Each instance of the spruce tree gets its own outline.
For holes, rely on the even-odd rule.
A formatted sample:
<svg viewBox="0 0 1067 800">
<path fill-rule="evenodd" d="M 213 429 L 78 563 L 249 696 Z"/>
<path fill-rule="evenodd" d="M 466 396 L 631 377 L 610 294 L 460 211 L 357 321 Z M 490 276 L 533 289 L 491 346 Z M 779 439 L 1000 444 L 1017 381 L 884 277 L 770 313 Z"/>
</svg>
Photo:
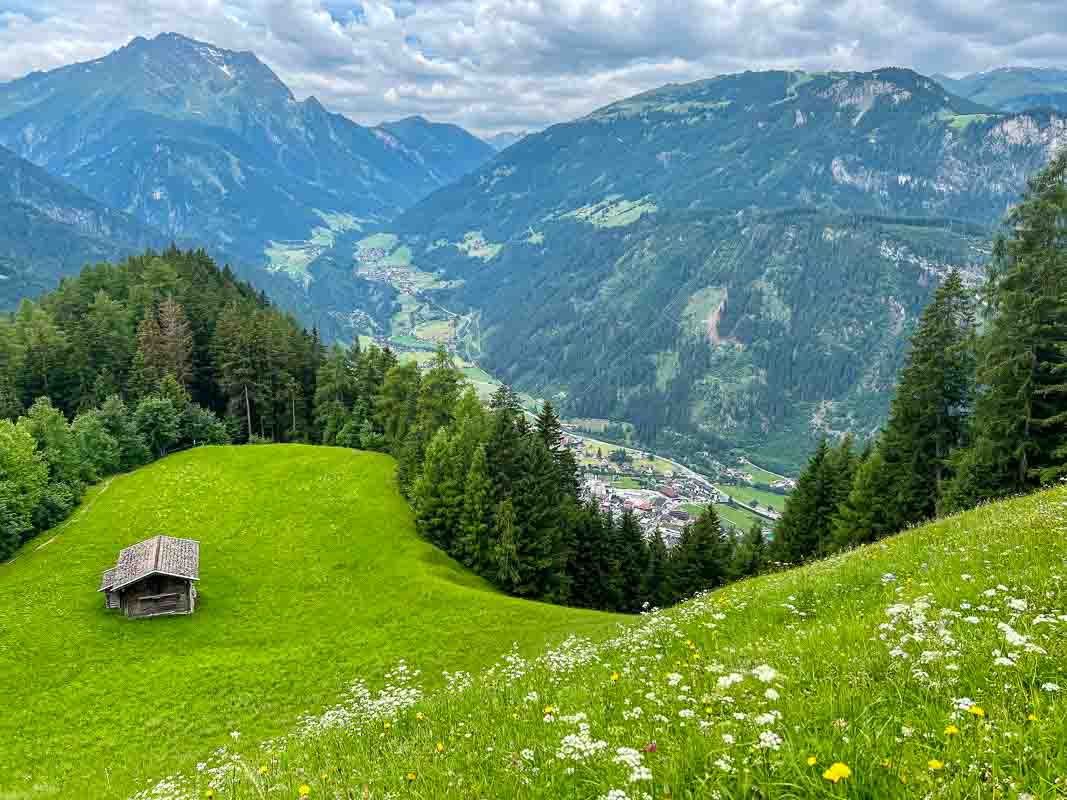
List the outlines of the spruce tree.
<svg viewBox="0 0 1067 800">
<path fill-rule="evenodd" d="M 440 428 L 427 446 L 421 472 L 414 485 L 412 499 L 415 510 L 417 530 L 423 537 L 447 552 L 452 552 L 458 534 L 463 503 L 463 486 L 457 468 L 457 462 L 448 431 Z"/>
<path fill-rule="evenodd" d="M 705 590 L 714 588 L 724 583 L 728 577 L 733 545 L 732 540 L 725 534 L 713 505 L 709 504 L 696 521 L 685 528 L 675 558 L 674 580 L 675 587 L 683 598 Z"/>
<path fill-rule="evenodd" d="M 815 555 L 820 549 L 821 515 L 824 511 L 825 497 L 827 490 L 826 468 L 830 453 L 830 448 L 826 440 L 822 439 L 797 480 L 794 490 L 788 497 L 784 511 L 776 526 L 773 556 L 777 561 L 797 563 Z"/>
<path fill-rule="evenodd" d="M 562 533 L 562 517 L 555 464 L 541 440 L 527 435 L 521 442 L 520 474 L 511 497 L 517 520 L 518 580 L 514 591 L 521 596 L 546 599 L 560 599 L 565 585 L 565 554 Z"/>
<path fill-rule="evenodd" d="M 670 554 L 659 531 L 655 530 L 648 546 L 648 558 L 642 582 L 642 593 L 644 601 L 657 608 L 664 608 L 673 604 L 675 600 L 671 571 Z"/>
<path fill-rule="evenodd" d="M 618 555 L 620 576 L 623 593 L 621 610 L 633 612 L 639 610 L 644 600 L 641 589 L 648 565 L 648 549 L 640 526 L 632 511 L 626 510 L 623 515 L 618 534 Z"/>
<path fill-rule="evenodd" d="M 490 569 L 491 559 L 494 543 L 492 536 L 493 531 L 491 514 L 492 506 L 492 484 L 489 478 L 485 447 L 480 444 L 475 451 L 465 483 L 456 555 L 464 564 L 480 574 L 486 574 Z"/>
<path fill-rule="evenodd" d="M 960 471 L 949 492 L 949 506 L 962 508 L 983 500 L 1037 488 L 1067 475 L 1067 183 L 1067 152 L 1062 152 L 1030 183 L 1025 197 L 1009 214 L 1006 221 L 1013 231 L 1011 239 L 1000 239 L 995 248 L 986 292 L 989 318 L 979 341 L 978 393 L 973 430 L 973 446 L 958 459 Z"/>
<path fill-rule="evenodd" d="M 881 448 L 877 447 L 869 457 L 859 465 L 854 477 L 852 487 L 846 500 L 839 506 L 832 519 L 831 530 L 834 549 L 841 549 L 875 541 L 898 531 L 896 514 L 894 506 L 896 489 L 892 481 L 886 478 L 892 473 L 887 469 Z"/>
<path fill-rule="evenodd" d="M 511 495 L 519 479 L 522 469 L 523 438 L 520 432 L 518 423 L 522 416 L 521 410 L 509 402 L 506 394 L 499 403 L 503 389 L 494 394 L 486 451 L 490 478 L 493 483 L 494 501 L 498 502 Z"/>
<path fill-rule="evenodd" d="M 497 505 L 495 514 L 494 547 L 493 555 L 494 567 L 493 577 L 496 585 L 510 593 L 516 592 L 520 578 L 518 566 L 519 558 L 517 540 L 518 533 L 515 511 L 510 499 L 505 499 Z"/>
<path fill-rule="evenodd" d="M 767 555 L 767 547 L 761 523 L 755 521 L 738 542 L 733 554 L 729 576 L 734 580 L 757 575 L 764 569 Z"/>
<path fill-rule="evenodd" d="M 608 521 L 601 512 L 595 500 L 591 500 L 578 510 L 574 532 L 574 552 L 568 563 L 568 572 L 572 602 L 583 607 L 603 609 L 617 609 L 617 601 L 613 593 L 619 569 Z"/>
</svg>

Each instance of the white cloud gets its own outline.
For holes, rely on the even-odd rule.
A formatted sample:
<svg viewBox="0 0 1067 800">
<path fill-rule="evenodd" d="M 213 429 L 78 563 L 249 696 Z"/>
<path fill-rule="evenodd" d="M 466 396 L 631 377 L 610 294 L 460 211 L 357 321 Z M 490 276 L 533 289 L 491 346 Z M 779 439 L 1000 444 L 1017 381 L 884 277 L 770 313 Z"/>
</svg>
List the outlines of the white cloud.
<svg viewBox="0 0 1067 800">
<path fill-rule="evenodd" d="M 1008 64 L 1056 65 L 1067 51 L 1067 20 L 1058 0 L 611 0 L 146 0 L 8 0 L 0 16 L 0 80 L 106 54 L 135 36 L 174 31 L 232 49 L 253 50 L 301 97 L 314 94 L 327 106 L 368 124 L 415 112 L 481 131 L 535 128 L 586 113 L 611 101 L 672 81 L 685 81 L 731 71 L 777 67 L 867 69 L 886 65 L 909 66 L 921 71 L 959 73 Z"/>
</svg>

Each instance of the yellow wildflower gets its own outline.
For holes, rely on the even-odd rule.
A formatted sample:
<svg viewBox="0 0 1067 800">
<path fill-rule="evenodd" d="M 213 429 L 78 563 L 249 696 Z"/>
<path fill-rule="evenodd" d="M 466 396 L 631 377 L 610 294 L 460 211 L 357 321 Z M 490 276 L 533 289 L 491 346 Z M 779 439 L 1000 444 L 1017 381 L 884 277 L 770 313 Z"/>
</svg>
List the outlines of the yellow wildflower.
<svg viewBox="0 0 1067 800">
<path fill-rule="evenodd" d="M 817 759 L 813 754 L 806 759 L 808 766 L 813 766 L 817 763 Z"/>
<path fill-rule="evenodd" d="M 620 674 L 616 671 L 615 671 L 611 673 L 610 679 L 613 683 L 617 683 L 618 682 L 620 678 Z"/>
<path fill-rule="evenodd" d="M 928 762 L 928 768 L 933 771 L 940 770 L 944 768 L 944 762 L 936 759 L 930 759 Z"/>
<path fill-rule="evenodd" d="M 953 724 L 949 724 L 944 731 L 945 735 L 950 736 L 954 736 L 959 734 L 959 728 Z"/>
<path fill-rule="evenodd" d="M 417 721 L 423 721 L 425 718 L 423 713 L 422 712 L 418 712 L 417 711 L 416 716 Z"/>
<path fill-rule="evenodd" d="M 311 787 L 306 784 L 302 784 L 298 789 L 298 793 L 301 798 L 306 798 L 310 795 L 311 791 Z"/>
<path fill-rule="evenodd" d="M 205 798 L 208 800 L 213 800 L 216 796 L 215 790 L 212 788 L 208 788 L 205 793 Z"/>
<path fill-rule="evenodd" d="M 968 712 L 977 717 L 985 717 L 985 712 L 983 708 L 976 705 L 972 705 L 968 708 Z"/>
<path fill-rule="evenodd" d="M 1029 713 L 1027 719 L 1031 722 L 1035 721 L 1038 719 L 1035 713 Z"/>
<path fill-rule="evenodd" d="M 392 726 L 390 721 L 386 720 L 383 725 L 384 729 L 386 731 L 390 730 Z"/>
<path fill-rule="evenodd" d="M 407 773 L 406 778 L 408 782 L 413 782 L 415 781 L 417 777 L 416 773 L 412 771 L 412 772 Z"/>
<path fill-rule="evenodd" d="M 262 765 L 259 769 L 260 776 L 261 775 L 266 775 L 269 771 L 269 767 L 266 765 Z"/>
<path fill-rule="evenodd" d="M 435 748 L 437 753 L 443 753 L 445 749 L 443 742 L 438 741 Z"/>
<path fill-rule="evenodd" d="M 556 707 L 552 705 L 545 705 L 544 708 L 543 713 L 546 715 L 552 714 L 556 712 Z"/>
<path fill-rule="evenodd" d="M 851 777 L 851 770 L 846 764 L 839 762 L 835 762 L 828 769 L 823 772 L 823 778 L 836 784 L 841 780 Z"/>
</svg>

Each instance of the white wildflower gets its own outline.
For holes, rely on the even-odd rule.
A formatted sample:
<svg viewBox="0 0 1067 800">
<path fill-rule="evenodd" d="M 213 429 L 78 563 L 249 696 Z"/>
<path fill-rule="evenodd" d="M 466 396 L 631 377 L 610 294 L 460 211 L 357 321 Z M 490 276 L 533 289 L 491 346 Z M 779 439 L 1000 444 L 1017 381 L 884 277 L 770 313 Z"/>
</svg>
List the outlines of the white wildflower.
<svg viewBox="0 0 1067 800">
<path fill-rule="evenodd" d="M 779 750 L 783 740 L 778 734 L 772 731 L 764 731 L 759 734 L 759 740 L 757 746 L 761 749 L 770 749 L 775 751 Z"/>
<path fill-rule="evenodd" d="M 777 671 L 767 664 L 763 664 L 756 667 L 752 670 L 752 674 L 761 682 L 768 683 L 774 680 L 777 676 Z"/>
</svg>

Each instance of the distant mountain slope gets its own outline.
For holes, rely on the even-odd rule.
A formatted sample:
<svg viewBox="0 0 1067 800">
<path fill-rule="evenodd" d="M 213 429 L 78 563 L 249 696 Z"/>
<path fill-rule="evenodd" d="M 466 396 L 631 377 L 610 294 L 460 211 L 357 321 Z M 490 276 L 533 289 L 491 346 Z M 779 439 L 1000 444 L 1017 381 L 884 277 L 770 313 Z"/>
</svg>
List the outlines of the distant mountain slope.
<svg viewBox="0 0 1067 800">
<path fill-rule="evenodd" d="M 530 134 L 526 131 L 518 131 L 516 132 L 502 132 L 489 137 L 485 140 L 495 151 L 500 152 L 520 141 Z"/>
<path fill-rule="evenodd" d="M 165 243 L 164 236 L 125 214 L 113 211 L 0 146 L 0 310 L 13 308 L 20 298 L 35 295 L 55 287 L 63 276 L 73 273 L 89 262 L 115 259 L 150 247 L 162 247 Z"/>
<path fill-rule="evenodd" d="M 492 158 L 496 152 L 493 147 L 457 125 L 430 122 L 422 116 L 412 116 L 393 122 L 384 123 L 373 130 L 392 136 L 410 149 L 415 159 L 426 165 L 442 184 L 450 183 L 484 164 Z"/>
<path fill-rule="evenodd" d="M 1067 122 L 1050 112 L 1014 118 L 950 94 L 933 81 L 910 71 L 892 69 L 866 73 L 744 73 L 681 86 L 668 86 L 609 106 L 583 118 L 528 137 L 446 192 L 431 196 L 401 217 L 393 226 L 405 232 L 428 234 L 487 226 L 486 235 L 507 236 L 548 215 L 565 214 L 614 195 L 632 202 L 648 196 L 659 208 L 716 208 L 820 206 L 875 213 L 947 216 L 988 223 L 998 218 L 1015 197 L 1023 175 L 1044 163 L 1052 147 L 1067 140 Z"/>
<path fill-rule="evenodd" d="M 1008 67 L 970 75 L 955 79 L 940 75 L 934 77 L 949 91 L 999 110 L 1015 112 L 1039 108 L 1050 108 L 1067 113 L 1067 70 L 1018 67 Z"/>
<path fill-rule="evenodd" d="M 0 144 L 68 181 L 101 202 L 132 215 L 172 237 L 194 239 L 217 254 L 235 258 L 245 275 L 256 281 L 258 269 L 265 266 L 293 282 L 291 302 L 313 279 L 306 266 L 339 234 L 387 219 L 490 155 L 490 150 L 452 126 L 423 126 L 419 136 L 399 137 L 384 130 L 369 129 L 328 111 L 314 98 L 299 102 L 270 69 L 250 53 L 231 52 L 173 34 L 163 34 L 150 41 L 140 38 L 104 58 L 26 77 L 0 86 Z"/>
<path fill-rule="evenodd" d="M 882 418 L 908 333 L 940 277 L 954 265 L 976 280 L 987 254 L 990 232 L 1033 173 L 1067 140 L 1067 120 L 1052 111 L 1004 114 L 946 92 L 937 82 L 908 70 L 889 69 L 866 73 L 746 73 L 651 91 L 523 139 L 485 166 L 406 211 L 388 227 L 411 267 L 438 280 L 433 296 L 452 311 L 470 311 L 479 323 L 466 326 L 468 352 L 530 393 L 557 396 L 568 414 L 633 421 L 645 441 L 697 452 L 726 442 L 773 448 L 772 456 L 793 457 L 806 446 L 803 436 L 833 430 L 871 431 Z M 795 449 L 790 456 L 779 445 L 788 438 Z"/>
</svg>

